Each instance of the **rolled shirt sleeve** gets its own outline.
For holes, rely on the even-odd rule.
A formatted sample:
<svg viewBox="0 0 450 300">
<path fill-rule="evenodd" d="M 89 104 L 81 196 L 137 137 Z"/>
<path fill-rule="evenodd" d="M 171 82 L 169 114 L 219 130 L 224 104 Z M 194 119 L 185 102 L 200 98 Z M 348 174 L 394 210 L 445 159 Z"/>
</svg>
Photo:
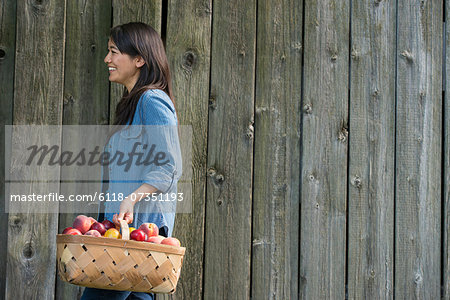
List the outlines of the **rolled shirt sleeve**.
<svg viewBox="0 0 450 300">
<path fill-rule="evenodd" d="M 149 90 L 142 97 L 138 107 L 139 111 L 140 121 L 143 126 L 143 144 L 147 145 L 146 152 L 152 152 L 151 158 L 142 169 L 141 177 L 144 182 L 156 188 L 162 193 L 167 193 L 171 188 L 174 183 L 176 183 L 181 176 L 182 170 L 182 163 L 180 146 L 178 134 L 178 124 L 174 107 L 169 97 L 163 92 L 159 90 Z"/>
</svg>

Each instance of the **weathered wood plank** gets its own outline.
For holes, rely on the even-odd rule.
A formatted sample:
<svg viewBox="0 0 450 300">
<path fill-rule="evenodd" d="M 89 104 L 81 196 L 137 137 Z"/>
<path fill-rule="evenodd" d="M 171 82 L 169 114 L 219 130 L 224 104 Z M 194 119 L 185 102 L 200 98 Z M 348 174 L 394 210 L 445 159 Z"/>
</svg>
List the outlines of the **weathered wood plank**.
<svg viewBox="0 0 450 300">
<path fill-rule="evenodd" d="M 62 118 L 63 78 L 64 52 L 65 11 L 65 1 L 17 1 L 17 8 L 16 57 L 14 87 L 14 124 L 41 124 L 60 125 Z M 30 203 L 22 213 L 9 213 L 6 299 L 53 299 L 55 288 L 56 237 L 58 220 L 58 213 L 34 213 L 37 204 Z M 33 183 L 25 187 L 25 191 L 40 193 L 47 190 L 58 191 L 58 185 L 47 183 Z M 58 204 L 46 205 L 47 211 L 57 212 Z M 30 137 L 30 139 L 38 140 L 46 137 Z"/>
<path fill-rule="evenodd" d="M 13 114 L 13 103 L 14 63 L 16 24 L 16 1 L 7 0 L 0 2 L 0 83 L 0 105 L 2 109 L 0 111 L 0 140 L 3 145 L 9 146 L 4 144 L 5 136 L 4 125 L 11 125 Z M 0 146 L 0 228 L 7 228 L 8 224 L 8 215 L 5 211 L 5 159 L 5 148 Z M 0 257 L 3 257 L 0 261 L 0 299 L 5 299 L 6 278 L 7 236 L 8 231 L 2 230 L 0 233 L 0 241 L 6 241 L 0 244 Z"/>
<path fill-rule="evenodd" d="M 395 87 L 396 23 L 396 1 L 375 2 L 366 0 L 352 2 L 352 21 L 350 120 L 351 136 L 350 141 L 349 182 L 348 287 L 348 299 L 393 299 L 394 256 L 393 252 L 394 242 L 394 196 L 395 112 Z"/>
<path fill-rule="evenodd" d="M 208 167 L 205 238 L 204 299 L 248 299 L 250 295 L 251 220 L 254 104 L 256 21 L 256 1 L 232 1 L 216 1 L 213 6 L 211 81 L 208 138 Z"/>
<path fill-rule="evenodd" d="M 112 0 L 113 10 L 113 26 L 115 26 L 130 22 L 142 22 L 148 24 L 154 28 L 157 32 L 161 34 L 161 24 L 162 4 L 162 0 L 154 0 L 150 1 L 142 0 L 131 1 L 123 0 Z M 123 94 L 124 90 L 124 86 L 116 83 L 111 83 L 110 96 L 110 124 L 113 124 L 114 119 L 115 109 Z"/>
<path fill-rule="evenodd" d="M 349 1 L 329 1 L 305 2 L 304 81 L 303 105 L 304 111 L 303 120 L 301 198 L 301 207 L 300 298 L 307 299 L 345 299 L 345 255 L 346 231 L 347 160 L 348 95 L 349 23 Z"/>
<path fill-rule="evenodd" d="M 208 123 L 205 117 L 208 113 L 209 87 L 207 83 L 209 82 L 211 39 L 211 23 L 212 5 L 211 0 L 178 0 L 168 2 L 166 49 L 171 71 L 176 107 L 180 124 L 192 126 L 193 137 L 192 146 L 192 165 L 188 165 L 183 162 L 184 174 L 188 174 L 187 168 L 192 168 L 192 177 L 189 178 L 192 192 L 192 213 L 176 215 L 174 231 L 173 235 L 185 243 L 186 251 L 182 274 L 178 283 L 176 292 L 173 296 L 163 298 L 181 299 L 201 299 L 202 295 L 203 273 L 203 255 L 205 215 L 206 161 L 207 133 Z M 157 299 L 163 299 L 159 294 Z"/>
<path fill-rule="evenodd" d="M 444 115 L 445 116 L 444 123 L 444 154 L 444 163 L 443 167 L 444 173 L 443 179 L 444 189 L 443 199 L 444 209 L 444 233 L 444 247 L 442 251 L 444 265 L 443 266 L 443 299 L 450 300 L 450 221 L 450 27 L 449 23 L 450 17 L 450 0 L 446 0 L 445 5 L 445 42 L 446 40 L 445 49 L 446 58 L 445 56 L 445 78 L 446 80 L 445 84 Z"/>
<path fill-rule="evenodd" d="M 65 71 L 63 121 L 63 125 L 83 125 L 108 124 L 109 118 L 109 92 L 108 70 L 103 60 L 106 53 L 107 43 L 111 21 L 111 0 L 103 0 L 84 3 L 80 1 L 69 1 L 67 8 L 66 43 L 65 60 Z M 72 202 L 60 204 L 68 207 L 60 208 L 58 233 L 65 228 L 71 226 L 75 217 L 81 213 L 86 214 L 83 206 L 87 206 L 85 202 Z M 57 277 L 56 294 L 56 299 L 79 299 L 84 288 L 69 284 Z M 62 184 L 60 188 L 62 194 L 69 195 L 77 195 L 89 190 L 87 186 L 94 186 L 92 183 L 75 182 Z M 76 149 L 70 146 L 85 143 L 73 137 L 69 140 L 65 139 L 63 134 L 63 150 Z M 68 170 L 62 167 L 61 174 L 62 179 L 68 178 Z M 87 214 L 97 219 L 97 213 Z M 76 175 L 70 177 L 76 178 Z"/>
<path fill-rule="evenodd" d="M 441 243 L 441 193 L 442 97 L 442 1 L 410 1 L 400 0 L 398 4 L 398 44 L 397 57 L 398 63 L 396 135 L 396 173 L 395 280 L 395 299 L 440 299 Z"/>
<path fill-rule="evenodd" d="M 273 1 L 258 1 L 258 22 L 256 74 L 254 172 L 253 202 L 252 281 L 251 295 L 253 299 L 298 299 L 299 226 L 300 148 L 300 119 L 301 89 L 302 1 L 287 0 L 274 3 Z"/>
</svg>

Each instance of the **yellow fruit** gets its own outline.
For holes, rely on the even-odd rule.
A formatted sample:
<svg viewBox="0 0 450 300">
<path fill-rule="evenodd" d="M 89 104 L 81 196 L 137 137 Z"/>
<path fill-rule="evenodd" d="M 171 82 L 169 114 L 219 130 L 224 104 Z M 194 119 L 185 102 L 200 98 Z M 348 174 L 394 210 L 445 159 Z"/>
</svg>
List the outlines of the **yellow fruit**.
<svg viewBox="0 0 450 300">
<path fill-rule="evenodd" d="M 131 234 L 132 231 L 137 230 L 133 227 L 129 227 L 129 233 Z"/>
<path fill-rule="evenodd" d="M 113 228 L 111 228 L 107 230 L 104 235 L 105 237 L 114 238 L 118 239 L 121 238 L 121 234 L 120 233 L 117 229 Z"/>
</svg>

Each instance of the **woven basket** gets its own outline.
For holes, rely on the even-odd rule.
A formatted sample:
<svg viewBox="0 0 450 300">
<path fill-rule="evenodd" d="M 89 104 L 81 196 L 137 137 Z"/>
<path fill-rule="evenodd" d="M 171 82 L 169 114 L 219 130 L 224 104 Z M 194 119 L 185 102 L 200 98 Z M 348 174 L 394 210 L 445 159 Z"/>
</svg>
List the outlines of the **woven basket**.
<svg viewBox="0 0 450 300">
<path fill-rule="evenodd" d="M 171 294 L 175 292 L 176 287 L 180 274 L 185 248 L 130 240 L 127 222 L 121 222 L 122 234 L 122 239 L 76 235 L 57 234 L 57 253 L 58 273 L 63 280 L 76 285 L 95 288 L 126 291 L 161 293 Z"/>
</svg>

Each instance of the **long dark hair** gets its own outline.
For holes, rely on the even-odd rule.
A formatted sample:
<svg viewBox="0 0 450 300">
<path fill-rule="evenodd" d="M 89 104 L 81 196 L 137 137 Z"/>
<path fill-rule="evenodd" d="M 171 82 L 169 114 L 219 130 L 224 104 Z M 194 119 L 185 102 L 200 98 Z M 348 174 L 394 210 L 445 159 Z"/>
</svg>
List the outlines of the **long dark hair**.
<svg viewBox="0 0 450 300">
<path fill-rule="evenodd" d="M 135 85 L 130 92 L 125 88 L 121 99 L 117 105 L 114 120 L 114 125 L 127 125 L 132 123 L 139 99 L 146 90 L 153 89 L 159 89 L 164 91 L 170 98 L 175 108 L 175 105 L 172 90 L 170 70 L 163 43 L 158 33 L 149 25 L 138 22 L 133 22 L 119 25 L 111 29 L 110 33 L 110 37 L 121 53 L 127 54 L 133 58 L 140 56 L 144 59 L 145 63 L 140 69 L 140 75 Z"/>
</svg>

